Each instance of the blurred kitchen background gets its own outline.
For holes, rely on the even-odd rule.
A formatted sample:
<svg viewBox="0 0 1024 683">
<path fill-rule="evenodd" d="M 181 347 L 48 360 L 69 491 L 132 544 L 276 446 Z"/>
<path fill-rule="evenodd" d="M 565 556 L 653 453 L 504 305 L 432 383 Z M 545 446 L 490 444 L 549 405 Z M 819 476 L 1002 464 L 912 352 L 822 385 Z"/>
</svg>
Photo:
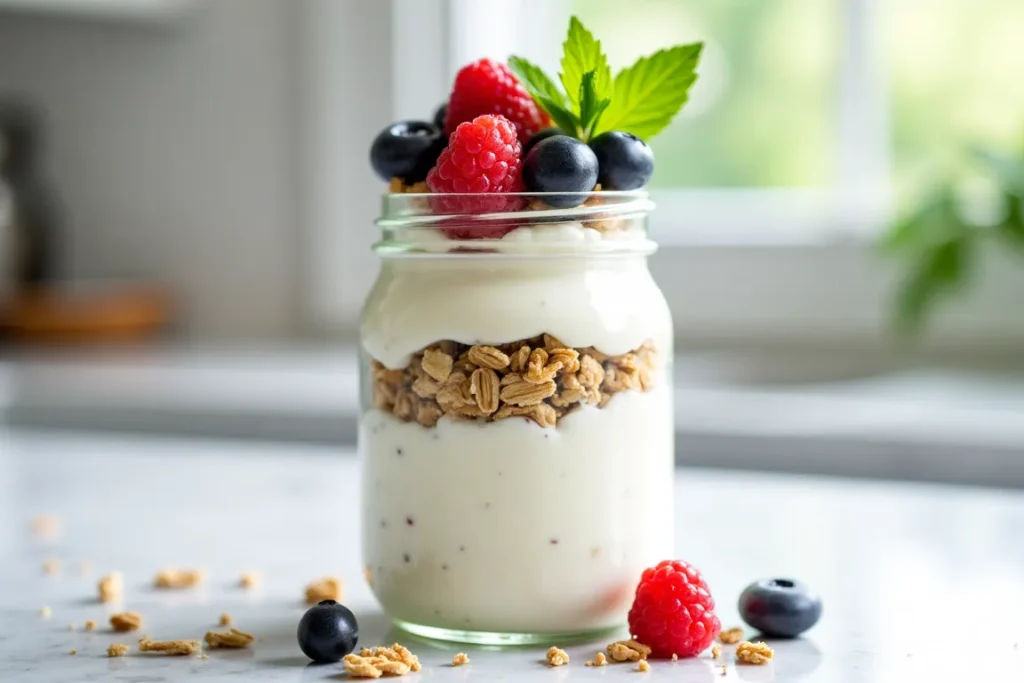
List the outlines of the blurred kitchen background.
<svg viewBox="0 0 1024 683">
<path fill-rule="evenodd" d="M 652 192 L 659 206 L 651 228 L 663 247 L 651 264 L 673 308 L 677 330 L 678 459 L 681 464 L 1024 487 L 1024 3 L 1017 0 L 94 0 L 0 0 L 0 422 L 19 429 L 102 430 L 252 439 L 352 442 L 357 408 L 355 344 L 359 307 L 377 269 L 370 251 L 382 187 L 366 162 L 369 142 L 388 122 L 402 118 L 430 119 L 460 65 L 482 56 L 524 55 L 556 72 L 567 17 L 576 12 L 603 42 L 615 69 L 657 48 L 691 40 L 708 41 L 700 78 L 683 116 L 652 143 L 659 163 Z"/>
</svg>

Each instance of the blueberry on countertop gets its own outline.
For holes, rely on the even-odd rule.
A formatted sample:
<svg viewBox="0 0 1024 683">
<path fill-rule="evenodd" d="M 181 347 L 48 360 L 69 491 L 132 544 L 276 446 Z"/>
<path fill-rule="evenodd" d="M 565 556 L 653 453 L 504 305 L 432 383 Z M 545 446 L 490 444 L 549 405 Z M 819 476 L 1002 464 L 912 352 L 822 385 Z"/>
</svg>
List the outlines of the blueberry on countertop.
<svg viewBox="0 0 1024 683">
<path fill-rule="evenodd" d="M 382 180 L 387 181 L 394 177 L 402 178 L 407 185 L 424 180 L 428 172 L 434 165 L 438 157 L 447 144 L 447 140 L 440 128 L 432 123 L 420 121 L 404 121 L 388 125 L 373 141 L 370 152 L 370 161 L 375 172 Z"/>
<path fill-rule="evenodd" d="M 445 127 L 445 120 L 448 109 L 448 104 L 446 103 L 439 106 L 434 115 L 433 121 L 436 126 L 443 131 Z"/>
<path fill-rule="evenodd" d="M 759 580 L 748 586 L 742 593 L 739 599 L 738 607 L 741 618 L 750 626 L 769 636 L 793 638 L 814 626 L 820 618 L 822 610 L 822 599 L 801 582 L 789 579 L 776 578 Z"/>
<path fill-rule="evenodd" d="M 646 185 L 652 176 L 654 168 L 654 159 L 652 151 L 646 142 L 632 134 L 619 131 L 610 131 L 594 137 L 589 143 L 599 162 L 599 172 L 598 181 L 604 190 L 616 190 L 625 191 L 638 189 Z"/>
<path fill-rule="evenodd" d="M 572 194 L 590 192 L 596 183 L 598 172 L 598 160 L 589 147 L 578 139 L 563 135 L 554 135 L 538 142 L 524 158 L 522 170 L 523 182 L 529 192 L 559 193 L 543 199 L 548 205 L 561 209 L 581 205 L 587 197 L 583 194 Z"/>
<path fill-rule="evenodd" d="M 524 158 L 531 149 L 540 141 L 557 135 L 565 135 L 564 131 L 557 127 L 552 127 L 540 131 L 532 136 L 527 141 L 523 143 L 522 150 L 522 155 Z"/>
<path fill-rule="evenodd" d="M 300 620 L 297 633 L 298 643 L 304 654 L 314 661 L 320 663 L 337 662 L 354 650 L 358 639 L 358 625 L 355 617 L 349 609 L 334 600 L 324 600 L 309 609 Z"/>
</svg>

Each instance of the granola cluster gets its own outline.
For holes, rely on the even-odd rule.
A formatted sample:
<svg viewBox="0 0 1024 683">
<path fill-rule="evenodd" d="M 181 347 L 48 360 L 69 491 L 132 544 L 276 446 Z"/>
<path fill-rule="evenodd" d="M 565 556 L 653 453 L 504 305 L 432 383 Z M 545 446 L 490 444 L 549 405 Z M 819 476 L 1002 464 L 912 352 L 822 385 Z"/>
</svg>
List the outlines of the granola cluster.
<svg viewBox="0 0 1024 683">
<path fill-rule="evenodd" d="M 388 676 L 402 676 L 412 671 L 419 671 L 421 667 L 417 656 L 413 654 L 406 648 L 397 643 L 390 647 L 363 648 L 359 655 L 353 654 L 346 655 L 343 660 L 344 668 L 350 678 L 379 678 L 383 675 Z"/>
<path fill-rule="evenodd" d="M 402 421 L 415 421 L 426 427 L 433 427 L 441 417 L 494 421 L 518 416 L 527 417 L 543 427 L 555 426 L 560 418 L 585 405 L 605 406 L 614 394 L 625 390 L 647 391 L 652 388 L 656 352 L 649 341 L 637 349 L 617 356 L 609 356 L 591 347 L 570 348 L 548 333 L 537 337 L 499 345 L 467 345 L 445 340 L 432 345 L 414 355 L 405 369 L 389 369 L 376 361 L 372 361 L 373 403 L 377 409 L 389 412 Z"/>
<path fill-rule="evenodd" d="M 763 642 L 753 642 L 743 641 L 737 645 L 736 652 L 736 658 L 740 663 L 756 665 L 762 665 L 774 658 L 774 650 Z"/>
</svg>

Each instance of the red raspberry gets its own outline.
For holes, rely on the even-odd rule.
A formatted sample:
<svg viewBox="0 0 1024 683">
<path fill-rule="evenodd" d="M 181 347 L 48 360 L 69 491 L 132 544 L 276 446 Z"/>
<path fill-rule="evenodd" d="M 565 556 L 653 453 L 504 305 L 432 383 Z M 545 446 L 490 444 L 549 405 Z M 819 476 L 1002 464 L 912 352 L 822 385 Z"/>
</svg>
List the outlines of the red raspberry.
<svg viewBox="0 0 1024 683">
<path fill-rule="evenodd" d="M 667 658 L 674 654 L 680 657 L 696 656 L 709 647 L 721 628 L 719 620 L 713 611 L 714 603 L 708 586 L 696 569 L 686 562 L 665 560 L 643 572 L 628 619 L 631 632 L 639 642 L 651 647 L 653 657 Z"/>
<path fill-rule="evenodd" d="M 476 118 L 471 122 L 461 123 L 450 137 L 448 147 L 440 153 L 436 166 L 427 173 L 427 186 L 432 193 L 472 193 L 480 196 L 434 196 L 429 199 L 434 213 L 442 215 L 499 213 L 520 210 L 524 203 L 522 197 L 509 197 L 505 193 L 523 192 L 521 173 L 521 148 L 513 125 L 502 116 L 483 115 Z M 468 225 L 442 228 L 451 239 L 499 238 L 516 226 L 505 223 L 500 224 L 468 221 Z"/>
<path fill-rule="evenodd" d="M 484 114 L 499 114 L 510 120 L 515 126 L 519 139 L 524 142 L 536 133 L 550 126 L 551 121 L 547 114 L 540 109 L 526 90 L 518 81 L 505 64 L 489 59 L 482 59 L 462 68 L 457 75 L 449 101 L 445 124 L 445 132 L 450 134 L 462 123 Z"/>
</svg>

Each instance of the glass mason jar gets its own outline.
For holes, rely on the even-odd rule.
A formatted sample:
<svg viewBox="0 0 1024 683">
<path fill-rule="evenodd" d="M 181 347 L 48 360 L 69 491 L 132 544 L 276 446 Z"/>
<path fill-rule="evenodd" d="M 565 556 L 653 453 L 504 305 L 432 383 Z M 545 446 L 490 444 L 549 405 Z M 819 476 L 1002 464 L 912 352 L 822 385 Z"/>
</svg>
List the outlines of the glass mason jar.
<svg viewBox="0 0 1024 683">
<path fill-rule="evenodd" d="M 646 235 L 647 214 L 653 206 L 645 193 L 599 192 L 574 208 L 550 208 L 544 195 L 491 196 L 394 194 L 384 197 L 383 238 L 374 249 L 382 259 L 380 275 L 364 307 L 361 326 L 362 374 L 359 444 L 363 467 L 363 549 L 367 578 L 387 614 L 404 630 L 433 638 L 501 644 L 583 637 L 622 627 L 641 570 L 672 554 L 673 471 L 672 324 L 666 301 L 648 271 L 647 258 L 657 247 Z"/>
</svg>

